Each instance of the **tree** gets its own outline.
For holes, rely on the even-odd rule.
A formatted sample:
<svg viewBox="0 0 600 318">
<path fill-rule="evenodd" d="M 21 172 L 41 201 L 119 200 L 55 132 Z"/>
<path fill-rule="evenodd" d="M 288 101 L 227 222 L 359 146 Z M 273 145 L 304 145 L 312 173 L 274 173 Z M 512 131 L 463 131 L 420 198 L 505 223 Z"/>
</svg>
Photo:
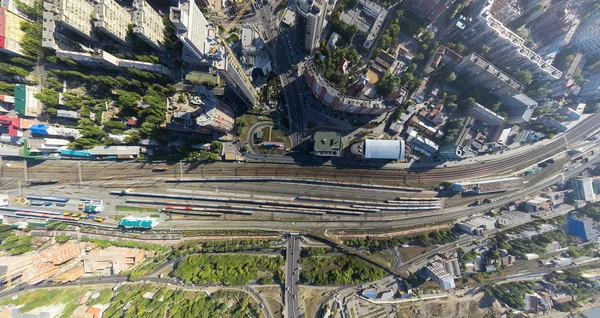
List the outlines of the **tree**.
<svg viewBox="0 0 600 318">
<path fill-rule="evenodd" d="M 467 111 L 475 105 L 476 103 L 475 99 L 473 97 L 469 97 L 469 98 L 463 100 L 458 103 L 458 107 L 461 112 L 465 112 Z"/>
<path fill-rule="evenodd" d="M 447 76 L 446 81 L 448 83 L 450 83 L 455 81 L 457 77 L 455 73 L 453 72 L 452 72 Z"/>
<path fill-rule="evenodd" d="M 489 109 L 495 112 L 498 111 L 499 107 L 500 109 L 501 104 L 502 103 L 498 102 L 494 104 L 492 104 L 489 108 Z"/>
<path fill-rule="evenodd" d="M 530 71 L 526 70 L 519 70 L 513 74 L 513 77 L 520 82 L 525 85 L 528 85 L 532 83 L 533 81 Z"/>
<path fill-rule="evenodd" d="M 490 52 L 491 48 L 490 47 L 486 45 L 482 45 L 480 49 L 480 54 L 483 56 Z"/>
<path fill-rule="evenodd" d="M 424 59 L 424 55 L 421 53 L 420 53 L 416 55 L 415 60 L 420 61 Z"/>
<path fill-rule="evenodd" d="M 399 87 L 401 83 L 401 79 L 397 76 L 393 75 L 390 71 L 386 71 L 382 79 L 378 84 L 377 82 L 377 91 L 379 95 L 384 96 L 388 95 L 390 93 Z"/>
<path fill-rule="evenodd" d="M 381 39 L 380 46 L 383 50 L 387 50 L 393 43 L 393 38 L 390 36 L 386 34 L 384 34 Z"/>
<path fill-rule="evenodd" d="M 465 48 L 465 47 L 462 43 L 458 43 L 460 44 L 457 44 L 456 48 L 456 52 L 460 54 L 462 54 Z"/>
<path fill-rule="evenodd" d="M 600 111 L 600 103 L 596 103 L 588 105 L 584 111 L 584 113 L 589 114 L 595 113 Z"/>
</svg>

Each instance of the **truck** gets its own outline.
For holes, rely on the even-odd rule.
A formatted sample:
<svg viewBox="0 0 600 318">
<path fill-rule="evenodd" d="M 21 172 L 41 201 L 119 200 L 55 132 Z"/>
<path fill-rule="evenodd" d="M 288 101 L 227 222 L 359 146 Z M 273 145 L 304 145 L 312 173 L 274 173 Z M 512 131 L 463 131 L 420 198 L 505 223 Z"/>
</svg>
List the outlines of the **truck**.
<svg viewBox="0 0 600 318">
<path fill-rule="evenodd" d="M 42 205 L 47 206 L 51 206 L 52 204 L 52 202 L 46 201 L 42 203 L 44 204 Z"/>
</svg>

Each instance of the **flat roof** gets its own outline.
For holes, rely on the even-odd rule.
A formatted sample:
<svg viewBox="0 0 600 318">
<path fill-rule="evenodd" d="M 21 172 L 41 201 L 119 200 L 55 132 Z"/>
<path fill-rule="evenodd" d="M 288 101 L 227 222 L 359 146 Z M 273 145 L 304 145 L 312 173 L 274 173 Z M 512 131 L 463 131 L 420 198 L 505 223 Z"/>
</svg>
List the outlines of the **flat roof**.
<svg viewBox="0 0 600 318">
<path fill-rule="evenodd" d="M 404 140 L 378 140 L 369 139 L 365 140 L 364 151 L 365 158 L 370 159 L 400 159 L 404 158 L 405 152 L 405 147 Z"/>
<path fill-rule="evenodd" d="M 342 144 L 342 139 L 341 134 L 331 131 L 317 131 L 314 137 L 315 143 L 314 147 L 315 151 L 320 152 L 333 152 L 341 150 Z"/>
</svg>

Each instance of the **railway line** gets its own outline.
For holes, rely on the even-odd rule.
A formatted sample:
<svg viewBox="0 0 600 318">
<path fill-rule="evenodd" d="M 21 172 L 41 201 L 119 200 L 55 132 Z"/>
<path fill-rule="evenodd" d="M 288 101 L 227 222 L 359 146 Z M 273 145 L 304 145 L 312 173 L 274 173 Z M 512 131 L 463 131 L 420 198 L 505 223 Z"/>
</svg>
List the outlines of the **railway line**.
<svg viewBox="0 0 600 318">
<path fill-rule="evenodd" d="M 382 168 L 340 167 L 326 166 L 303 166 L 291 164 L 247 163 L 213 163 L 207 164 L 187 163 L 182 166 L 183 178 L 225 178 L 272 177 L 321 180 L 344 182 L 370 183 L 390 186 L 460 180 L 500 174 L 541 161 L 567 149 L 567 143 L 574 143 L 583 139 L 600 128 L 600 114 L 593 114 L 578 125 L 567 131 L 562 138 L 558 138 L 524 152 L 512 154 L 508 153 L 503 158 L 483 162 L 446 167 L 415 167 L 403 170 Z M 178 179 L 181 172 L 177 164 L 167 172 L 152 172 L 160 165 L 147 163 L 125 162 L 104 163 L 100 162 L 81 162 L 83 180 L 131 180 L 148 178 L 166 181 Z M 30 161 L 28 172 L 29 179 L 57 179 L 74 182 L 78 181 L 78 164 L 74 161 Z M 9 167 L 3 166 L 0 170 L 0 178 L 9 178 L 22 179 L 24 175 L 22 163 L 17 161 Z"/>
<path fill-rule="evenodd" d="M 90 161 L 81 163 L 81 176 L 83 181 L 105 182 L 126 180 L 137 181 L 149 180 L 160 181 L 175 180 L 180 178 L 182 173 L 184 178 L 242 178 L 273 177 L 297 179 L 307 179 L 398 186 L 446 181 L 454 181 L 500 174 L 541 161 L 567 149 L 568 143 L 574 143 L 586 137 L 600 128 L 600 114 L 593 114 L 578 125 L 567 131 L 563 136 L 524 152 L 512 154 L 508 153 L 503 158 L 483 162 L 446 167 L 434 167 L 430 168 L 416 167 L 403 170 L 396 169 L 351 167 L 344 168 L 329 166 L 303 166 L 291 164 L 247 163 L 224 163 L 220 162 L 207 164 L 191 163 L 183 164 L 181 172 L 178 164 L 165 172 L 153 172 L 160 164 L 155 164 L 132 162 L 96 162 Z M 78 163 L 74 161 L 33 160 L 28 162 L 27 172 L 28 180 L 42 180 L 59 179 L 63 182 L 78 182 Z M 11 161 L 10 167 L 3 164 L 0 168 L 0 179 L 24 179 L 23 161 Z M 3 183 L 3 188 L 11 184 Z M 185 183 L 177 183 L 178 187 Z"/>
<path fill-rule="evenodd" d="M 297 214 L 307 216 L 341 215 L 346 216 L 359 216 L 368 214 L 381 213 L 403 215 L 407 213 L 412 213 L 437 210 L 441 208 L 441 201 L 428 198 L 424 201 L 392 201 L 397 204 L 390 204 L 390 202 L 364 201 L 357 201 L 345 200 L 341 202 L 331 202 L 327 199 L 319 201 L 315 200 L 309 201 L 297 200 L 293 197 L 281 198 L 277 200 L 250 198 L 236 198 L 217 196 L 180 195 L 174 194 L 139 192 L 127 190 L 121 191 L 110 191 L 110 195 L 123 196 L 143 197 L 151 199 L 126 199 L 126 203 L 143 204 L 161 207 L 164 206 L 163 212 L 175 214 L 211 216 L 221 217 L 225 214 L 234 214 L 251 215 L 256 212 Z"/>
</svg>

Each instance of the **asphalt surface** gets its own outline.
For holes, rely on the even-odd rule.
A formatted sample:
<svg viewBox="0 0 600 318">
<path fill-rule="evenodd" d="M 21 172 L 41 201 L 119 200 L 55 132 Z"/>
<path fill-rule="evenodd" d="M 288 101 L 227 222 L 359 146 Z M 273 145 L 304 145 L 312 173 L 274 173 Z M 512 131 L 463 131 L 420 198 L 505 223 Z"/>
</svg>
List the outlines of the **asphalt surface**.
<svg viewBox="0 0 600 318">
<path fill-rule="evenodd" d="M 290 235 L 287 241 L 286 252 L 286 268 L 285 291 L 285 317 L 303 317 L 303 310 L 300 305 L 299 294 L 299 273 L 300 255 L 301 249 L 300 244 L 301 240 L 299 235 Z"/>
<path fill-rule="evenodd" d="M 264 6 L 259 9 L 258 14 L 263 30 L 266 35 L 265 40 L 267 44 L 267 50 L 275 64 L 274 71 L 279 75 L 282 85 L 287 107 L 291 133 L 292 147 L 296 147 L 300 142 L 301 138 L 300 134 L 304 129 L 304 118 L 303 114 L 304 102 L 302 97 L 303 93 L 299 81 L 298 75 L 293 67 L 295 58 L 297 60 L 301 55 L 296 46 L 296 42 L 292 33 L 293 29 L 281 32 L 278 22 L 273 13 L 268 6 Z"/>
</svg>

